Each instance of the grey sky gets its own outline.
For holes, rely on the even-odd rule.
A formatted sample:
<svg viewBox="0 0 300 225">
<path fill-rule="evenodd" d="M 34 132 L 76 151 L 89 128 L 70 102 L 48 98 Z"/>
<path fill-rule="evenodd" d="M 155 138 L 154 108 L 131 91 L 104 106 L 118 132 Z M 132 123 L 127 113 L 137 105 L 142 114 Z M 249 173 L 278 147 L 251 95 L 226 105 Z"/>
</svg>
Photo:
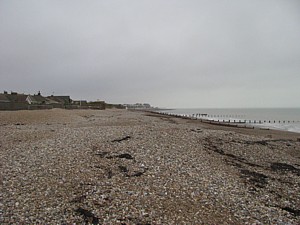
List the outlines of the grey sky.
<svg viewBox="0 0 300 225">
<path fill-rule="evenodd" d="M 156 106 L 167 107 L 300 107 L 300 0 L 146 0 L 34 0 L 0 0 L 0 86 L 2 90 L 12 90 L 28 93 L 35 93 L 40 89 L 45 96 L 53 93 L 58 95 L 69 94 L 73 99 L 104 100 L 108 102 L 123 103 L 148 102 Z"/>
</svg>

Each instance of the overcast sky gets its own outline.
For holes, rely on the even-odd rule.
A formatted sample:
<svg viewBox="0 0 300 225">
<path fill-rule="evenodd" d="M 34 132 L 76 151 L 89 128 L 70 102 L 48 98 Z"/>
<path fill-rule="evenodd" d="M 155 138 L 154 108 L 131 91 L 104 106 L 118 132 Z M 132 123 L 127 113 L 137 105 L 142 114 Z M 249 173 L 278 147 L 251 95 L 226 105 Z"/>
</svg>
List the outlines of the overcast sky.
<svg viewBox="0 0 300 225">
<path fill-rule="evenodd" d="M 126 103 L 147 102 L 155 106 L 183 108 L 208 107 L 300 107 L 300 0 L 294 0 L 87 0 L 0 0 L 0 86 L 1 90 L 35 93 L 40 90 L 43 95 L 71 95 L 72 99 L 103 100 L 113 103 Z"/>
</svg>

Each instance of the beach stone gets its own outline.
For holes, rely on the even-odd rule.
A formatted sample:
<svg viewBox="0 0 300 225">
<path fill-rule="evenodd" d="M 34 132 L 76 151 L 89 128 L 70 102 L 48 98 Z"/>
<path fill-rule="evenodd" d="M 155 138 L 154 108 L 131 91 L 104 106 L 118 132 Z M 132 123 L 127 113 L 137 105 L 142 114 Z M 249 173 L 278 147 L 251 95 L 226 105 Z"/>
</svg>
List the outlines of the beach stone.
<svg viewBox="0 0 300 225">
<path fill-rule="evenodd" d="M 300 141 L 297 141 L 297 134 L 291 133 L 219 126 L 215 124 L 204 123 L 199 120 L 189 120 L 148 112 L 120 110 L 72 110 L 52 109 L 54 110 L 0 112 L 1 123 L 6 125 L 0 128 L 0 178 L 2 182 L 0 188 L 0 224 L 281 224 L 299 224 L 300 186 L 300 164 L 299 157 Z M 272 139 L 265 137 L 272 134 Z"/>
</svg>

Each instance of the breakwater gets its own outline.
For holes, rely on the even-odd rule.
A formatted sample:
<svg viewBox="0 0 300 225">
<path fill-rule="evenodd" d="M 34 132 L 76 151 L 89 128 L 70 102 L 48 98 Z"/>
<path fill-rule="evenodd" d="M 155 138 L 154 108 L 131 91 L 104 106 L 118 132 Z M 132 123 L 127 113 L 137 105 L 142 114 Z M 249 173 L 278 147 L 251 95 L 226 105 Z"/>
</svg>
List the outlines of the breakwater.
<svg viewBox="0 0 300 225">
<path fill-rule="evenodd" d="M 188 119 L 200 120 L 202 122 L 226 126 L 238 127 L 249 128 L 271 129 L 291 131 L 300 133 L 300 109 L 293 110 L 283 109 L 276 110 L 278 109 L 270 110 L 272 109 L 251 109 L 237 110 L 229 113 L 225 113 L 230 110 L 223 110 L 217 109 L 215 113 L 212 109 L 196 110 L 198 109 L 189 110 L 185 110 L 181 109 L 179 110 L 169 110 L 157 111 L 157 113 L 165 115 Z M 211 112 L 206 114 L 206 111 Z"/>
</svg>

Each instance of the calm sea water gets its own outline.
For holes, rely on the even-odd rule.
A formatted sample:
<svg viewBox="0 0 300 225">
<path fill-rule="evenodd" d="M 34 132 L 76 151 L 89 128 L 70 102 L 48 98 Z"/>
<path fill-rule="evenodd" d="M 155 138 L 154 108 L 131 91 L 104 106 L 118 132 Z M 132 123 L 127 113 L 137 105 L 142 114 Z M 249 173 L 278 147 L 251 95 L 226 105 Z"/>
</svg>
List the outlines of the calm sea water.
<svg viewBox="0 0 300 225">
<path fill-rule="evenodd" d="M 202 118 L 212 120 L 228 121 L 228 120 L 232 121 L 236 120 L 237 121 L 241 120 L 256 126 L 273 129 L 284 130 L 296 132 L 300 133 L 300 108 L 259 108 L 237 109 L 229 108 L 225 109 L 201 108 L 196 109 L 179 109 L 167 110 L 163 111 L 172 114 L 183 115 L 196 116 L 197 114 L 197 118 Z M 258 122 L 261 121 L 261 124 Z"/>
</svg>

